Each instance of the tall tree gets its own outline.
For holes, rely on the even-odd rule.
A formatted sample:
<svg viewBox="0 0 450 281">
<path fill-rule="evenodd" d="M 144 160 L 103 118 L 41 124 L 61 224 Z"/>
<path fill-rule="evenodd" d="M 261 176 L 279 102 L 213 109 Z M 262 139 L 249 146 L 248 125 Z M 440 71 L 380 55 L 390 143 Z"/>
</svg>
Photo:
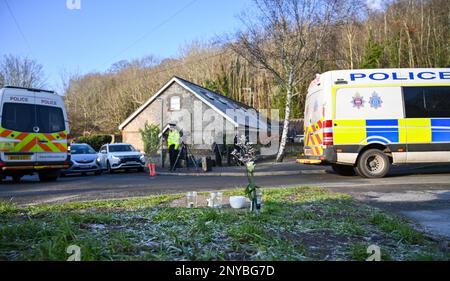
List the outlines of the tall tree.
<svg viewBox="0 0 450 281">
<path fill-rule="evenodd" d="M 257 11 L 257 17 L 243 17 L 243 22 L 245 26 L 245 30 L 237 33 L 237 37 L 231 48 L 250 62 L 260 66 L 271 73 L 275 78 L 278 84 L 283 90 L 285 95 L 284 122 L 280 145 L 276 160 L 278 162 L 283 161 L 291 114 L 291 106 L 293 97 L 298 94 L 297 88 L 305 79 L 309 78 L 319 59 L 319 55 L 323 47 L 332 22 L 332 15 L 336 10 L 338 0 L 255 0 Z"/>
<path fill-rule="evenodd" d="M 45 80 L 42 65 L 33 60 L 26 57 L 23 58 L 18 56 L 8 55 L 4 55 L 0 62 L 0 86 L 5 85 L 22 87 L 37 88 L 41 88 L 45 86 Z"/>
</svg>

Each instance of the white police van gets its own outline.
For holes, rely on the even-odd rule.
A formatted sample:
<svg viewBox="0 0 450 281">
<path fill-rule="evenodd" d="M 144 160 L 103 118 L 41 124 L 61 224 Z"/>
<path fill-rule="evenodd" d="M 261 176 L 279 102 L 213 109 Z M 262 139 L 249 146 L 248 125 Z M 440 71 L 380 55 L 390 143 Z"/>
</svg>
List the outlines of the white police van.
<svg viewBox="0 0 450 281">
<path fill-rule="evenodd" d="M 10 175 L 16 183 L 25 175 L 37 172 L 41 181 L 49 181 L 56 180 L 61 170 L 68 168 L 70 163 L 67 148 L 67 141 L 69 129 L 64 103 L 61 97 L 52 91 L 8 86 L 0 89 L 0 179 Z"/>
<path fill-rule="evenodd" d="M 332 165 L 333 169 L 340 174 L 349 175 L 356 173 L 364 177 L 382 177 L 386 175 L 391 165 L 411 163 L 450 163 L 450 68 L 435 68 L 433 69 L 383 69 L 330 71 L 317 76 L 308 89 L 305 106 L 305 136 L 304 157 L 298 159 L 298 163 Z"/>
</svg>

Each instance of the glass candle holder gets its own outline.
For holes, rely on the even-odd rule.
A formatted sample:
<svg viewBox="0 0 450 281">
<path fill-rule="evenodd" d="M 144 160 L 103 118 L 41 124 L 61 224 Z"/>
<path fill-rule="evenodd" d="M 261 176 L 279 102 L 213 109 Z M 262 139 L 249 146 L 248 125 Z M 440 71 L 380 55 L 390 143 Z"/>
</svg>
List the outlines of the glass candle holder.
<svg viewBox="0 0 450 281">
<path fill-rule="evenodd" d="M 197 192 L 193 191 L 195 192 L 188 192 L 186 196 L 186 204 L 188 208 L 196 208 L 197 206 Z"/>
<path fill-rule="evenodd" d="M 223 202 L 223 193 L 221 192 L 217 192 L 216 196 L 216 200 L 215 204 L 216 203 L 214 207 L 218 208 L 222 208 Z"/>
</svg>

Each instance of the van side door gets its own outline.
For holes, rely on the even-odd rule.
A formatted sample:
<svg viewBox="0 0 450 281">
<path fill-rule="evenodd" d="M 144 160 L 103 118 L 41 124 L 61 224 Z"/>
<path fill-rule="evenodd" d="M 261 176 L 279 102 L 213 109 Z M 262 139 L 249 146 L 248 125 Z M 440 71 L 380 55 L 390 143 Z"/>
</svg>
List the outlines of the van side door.
<svg viewBox="0 0 450 281">
<path fill-rule="evenodd" d="M 408 163 L 431 163 L 450 162 L 450 86 L 403 86 L 403 92 L 405 103 L 405 125 L 407 129 L 407 141 L 408 145 L 407 160 Z"/>
</svg>

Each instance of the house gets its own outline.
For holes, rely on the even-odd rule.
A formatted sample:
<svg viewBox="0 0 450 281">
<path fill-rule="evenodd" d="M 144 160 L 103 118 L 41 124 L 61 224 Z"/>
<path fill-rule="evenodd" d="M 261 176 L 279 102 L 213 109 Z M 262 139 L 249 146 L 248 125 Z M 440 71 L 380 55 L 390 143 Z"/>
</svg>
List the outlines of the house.
<svg viewBox="0 0 450 281">
<path fill-rule="evenodd" d="M 183 79 L 179 77 L 173 77 L 155 94 L 126 119 L 119 127 L 122 133 L 123 142 L 130 143 L 138 149 L 143 151 L 143 143 L 141 138 L 140 129 L 144 127 L 145 123 L 158 125 L 163 130 L 169 124 L 175 124 L 179 130 L 183 132 L 183 141 L 190 146 L 190 150 L 202 150 L 207 153 L 211 153 L 211 146 L 214 142 L 218 143 L 233 144 L 234 137 L 244 134 L 250 137 L 250 141 L 259 142 L 257 138 L 251 136 L 259 135 L 262 131 L 267 132 L 268 126 L 265 118 L 253 108 Z"/>
</svg>

